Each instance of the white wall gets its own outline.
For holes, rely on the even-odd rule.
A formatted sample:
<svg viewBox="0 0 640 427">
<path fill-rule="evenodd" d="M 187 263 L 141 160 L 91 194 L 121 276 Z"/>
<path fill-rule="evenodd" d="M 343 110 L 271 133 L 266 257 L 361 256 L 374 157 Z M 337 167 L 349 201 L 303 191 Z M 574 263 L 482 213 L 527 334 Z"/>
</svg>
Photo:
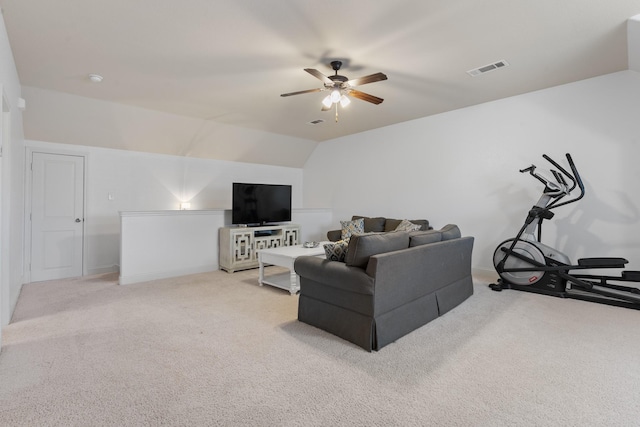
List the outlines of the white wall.
<svg viewBox="0 0 640 427">
<path fill-rule="evenodd" d="M 623 256 L 630 260 L 629 269 L 640 270 L 640 168 L 636 165 L 640 154 L 638 123 L 640 115 L 640 73 L 625 71 L 421 119 L 343 138 L 320 144 L 306 163 L 304 170 L 304 202 L 306 207 L 333 206 L 333 225 L 353 214 L 402 218 L 428 218 L 436 229 L 448 223 L 458 223 L 464 235 L 476 236 L 473 264 L 476 269 L 493 270 L 492 259 L 494 249 L 501 241 L 513 236 L 522 224 L 528 210 L 538 198 L 542 188 L 533 178 L 517 171 L 533 163 L 548 168 L 541 155 L 545 153 L 559 160 L 564 160 L 564 153 L 571 152 L 586 185 L 587 193 L 584 200 L 557 210 L 555 218 L 545 226 L 546 242 L 564 251 L 574 259 L 586 256 Z"/>
<path fill-rule="evenodd" d="M 23 87 L 22 91 L 28 107 L 24 115 L 24 132 L 27 139 L 82 146 L 87 145 L 97 147 L 182 156 L 301 168 L 317 144 L 313 141 L 263 131 L 244 128 L 219 122 L 214 118 L 209 120 L 187 117 L 121 104 L 31 87 Z M 96 92 L 105 89 L 95 86 Z"/>
<path fill-rule="evenodd" d="M 120 211 L 146 211 L 179 209 L 180 202 L 190 202 L 192 210 L 203 209 L 231 209 L 231 182 L 254 182 L 292 185 L 292 204 L 294 208 L 302 208 L 302 169 L 286 167 L 161 155 L 92 147 L 61 144 L 27 140 L 26 145 L 30 150 L 84 154 L 88 156 L 87 168 L 85 229 L 86 243 L 85 275 L 117 271 L 119 262 Z"/>
<path fill-rule="evenodd" d="M 22 254 L 23 226 L 23 185 L 22 181 L 23 161 L 23 146 L 24 142 L 22 120 L 22 112 L 16 107 L 21 94 L 20 84 L 5 26 L 4 20 L 0 18 L 0 94 L 4 99 L 0 102 L 6 102 L 6 107 L 9 111 L 3 115 L 3 127 L 7 128 L 8 132 L 3 133 L 3 155 L 0 161 L 1 186 L 0 199 L 0 251 L 0 326 L 7 325 L 19 294 L 22 282 L 23 260 Z"/>
</svg>

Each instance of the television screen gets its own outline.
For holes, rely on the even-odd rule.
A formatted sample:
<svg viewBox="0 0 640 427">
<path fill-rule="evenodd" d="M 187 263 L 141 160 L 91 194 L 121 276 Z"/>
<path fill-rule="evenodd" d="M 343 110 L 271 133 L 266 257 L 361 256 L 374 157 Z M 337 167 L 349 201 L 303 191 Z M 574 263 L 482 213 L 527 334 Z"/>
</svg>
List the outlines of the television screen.
<svg viewBox="0 0 640 427">
<path fill-rule="evenodd" d="M 232 224 L 261 225 L 269 223 L 274 223 L 291 221 L 291 201 L 292 189 L 291 185 L 256 184 L 246 183 L 233 183 L 232 204 Z"/>
</svg>

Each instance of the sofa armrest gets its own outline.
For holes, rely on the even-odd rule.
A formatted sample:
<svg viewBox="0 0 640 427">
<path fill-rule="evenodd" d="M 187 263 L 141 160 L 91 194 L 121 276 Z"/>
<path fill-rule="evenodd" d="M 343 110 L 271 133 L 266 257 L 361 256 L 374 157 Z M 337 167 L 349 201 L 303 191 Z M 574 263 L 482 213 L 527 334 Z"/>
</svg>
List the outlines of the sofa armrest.
<svg viewBox="0 0 640 427">
<path fill-rule="evenodd" d="M 327 232 L 327 236 L 328 240 L 334 242 L 338 241 L 342 239 L 342 230 L 331 230 Z"/>
<path fill-rule="evenodd" d="M 370 295 L 373 295 L 373 278 L 366 274 L 364 270 L 357 267 L 347 266 L 344 262 L 332 261 L 312 256 L 299 256 L 294 263 L 294 271 L 300 276 L 301 290 L 301 294 L 304 293 L 304 284 L 305 280 L 310 280 L 331 287 L 351 292 Z"/>
</svg>

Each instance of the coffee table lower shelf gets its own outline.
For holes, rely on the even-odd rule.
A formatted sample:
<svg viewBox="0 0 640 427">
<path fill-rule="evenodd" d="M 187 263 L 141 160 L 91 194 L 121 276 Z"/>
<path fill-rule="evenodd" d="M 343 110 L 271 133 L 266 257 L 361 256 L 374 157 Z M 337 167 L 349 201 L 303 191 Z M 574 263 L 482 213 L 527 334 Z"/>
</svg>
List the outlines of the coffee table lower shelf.
<svg viewBox="0 0 640 427">
<path fill-rule="evenodd" d="M 259 286 L 268 285 L 287 290 L 293 295 L 299 291 L 299 279 L 297 275 L 294 271 L 293 273 L 282 273 L 269 275 L 259 280 Z"/>
<path fill-rule="evenodd" d="M 300 289 L 299 276 L 295 273 L 294 266 L 294 262 L 298 256 L 319 256 L 324 257 L 323 241 L 315 248 L 305 248 L 301 245 L 290 246 L 259 250 L 257 251 L 259 264 L 259 286 L 266 284 L 289 291 L 291 295 L 295 295 Z M 265 276 L 265 265 L 276 265 L 289 269 L 289 273 L 282 273 Z"/>
</svg>

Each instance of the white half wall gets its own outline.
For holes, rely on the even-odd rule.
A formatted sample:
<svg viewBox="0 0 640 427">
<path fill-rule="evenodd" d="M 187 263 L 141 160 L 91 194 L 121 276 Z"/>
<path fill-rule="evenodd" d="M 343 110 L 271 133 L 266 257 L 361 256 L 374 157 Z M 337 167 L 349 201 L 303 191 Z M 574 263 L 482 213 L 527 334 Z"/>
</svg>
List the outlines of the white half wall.
<svg viewBox="0 0 640 427">
<path fill-rule="evenodd" d="M 232 210 L 173 210 L 142 212 L 121 212 L 120 255 L 120 284 L 127 284 L 216 270 L 219 268 L 219 228 L 231 225 Z M 331 217 L 331 209 L 294 209 L 292 213 L 292 223 L 300 225 L 301 232 L 300 241 L 316 241 L 323 240 Z"/>
<path fill-rule="evenodd" d="M 121 212 L 120 284 L 123 285 L 152 280 L 218 270 L 219 260 L 218 230 L 225 225 L 225 210 Z"/>
<path fill-rule="evenodd" d="M 147 211 L 178 210 L 181 202 L 189 202 L 192 210 L 231 209 L 232 182 L 250 182 L 292 185 L 292 205 L 294 209 L 302 209 L 302 169 L 218 160 L 201 159 L 82 146 L 27 140 L 26 144 L 29 150 L 58 153 L 74 153 L 87 155 L 85 232 L 86 244 L 84 271 L 87 275 L 118 271 L 120 240 L 120 211 Z"/>
<path fill-rule="evenodd" d="M 427 218 L 436 229 L 450 223 L 458 223 L 464 235 L 475 236 L 473 267 L 480 270 L 493 271 L 493 251 L 499 243 L 515 234 L 522 224 L 528 210 L 537 200 L 542 190 L 540 183 L 517 171 L 534 163 L 545 170 L 551 166 L 541 157 L 543 153 L 562 161 L 566 152 L 571 153 L 586 184 L 586 196 L 582 201 L 557 209 L 555 218 L 545 224 L 543 241 L 565 252 L 573 259 L 590 256 L 620 256 L 629 259 L 628 270 L 640 270 L 640 168 L 636 165 L 640 154 L 640 133 L 637 126 L 640 113 L 640 73 L 625 71 L 438 115 L 334 140 L 319 145 L 304 167 L 304 203 L 306 207 L 333 206 L 333 228 L 338 228 L 339 220 L 350 218 L 352 214 L 401 218 Z"/>
</svg>

